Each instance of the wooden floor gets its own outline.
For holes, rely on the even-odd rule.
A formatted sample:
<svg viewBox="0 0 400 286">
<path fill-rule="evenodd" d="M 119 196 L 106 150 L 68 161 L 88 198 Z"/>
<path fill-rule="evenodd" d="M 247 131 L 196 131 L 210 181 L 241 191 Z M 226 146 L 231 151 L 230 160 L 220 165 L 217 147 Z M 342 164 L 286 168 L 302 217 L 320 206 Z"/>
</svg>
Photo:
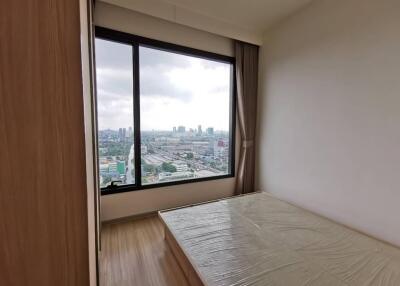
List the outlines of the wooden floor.
<svg viewBox="0 0 400 286">
<path fill-rule="evenodd" d="M 148 218 L 115 224 L 105 225 L 102 229 L 102 250 L 100 256 L 100 286 L 123 286 L 127 285 L 150 286 L 184 286 L 188 285 L 183 273 L 176 260 L 164 239 L 164 232 L 161 221 L 155 216 Z"/>
</svg>

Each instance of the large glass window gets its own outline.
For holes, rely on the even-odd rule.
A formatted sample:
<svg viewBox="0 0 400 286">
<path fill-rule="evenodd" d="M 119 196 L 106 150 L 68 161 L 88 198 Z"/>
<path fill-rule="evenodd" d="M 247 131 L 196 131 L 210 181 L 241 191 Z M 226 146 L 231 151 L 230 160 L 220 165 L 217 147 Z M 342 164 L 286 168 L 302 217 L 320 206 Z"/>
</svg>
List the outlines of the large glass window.
<svg viewBox="0 0 400 286">
<path fill-rule="evenodd" d="M 231 64 L 158 50 L 140 46 L 140 99 L 141 131 L 141 153 L 142 185 L 225 175 L 230 173 L 230 132 Z"/>
<path fill-rule="evenodd" d="M 134 118 L 133 113 L 133 72 L 132 59 L 133 51 L 130 45 L 123 44 L 100 39 L 96 39 L 95 43 L 96 47 L 96 70 L 97 92 L 98 134 L 99 176 L 101 187 L 105 187 L 114 182 L 121 185 L 135 183 L 134 167 L 133 122 Z"/>
<path fill-rule="evenodd" d="M 99 174 L 102 194 L 156 187 L 178 183 L 192 182 L 229 177 L 234 175 L 234 144 L 235 120 L 233 88 L 233 58 L 218 55 L 134 36 L 101 28 L 96 28 L 96 64 L 98 131 Z"/>
</svg>

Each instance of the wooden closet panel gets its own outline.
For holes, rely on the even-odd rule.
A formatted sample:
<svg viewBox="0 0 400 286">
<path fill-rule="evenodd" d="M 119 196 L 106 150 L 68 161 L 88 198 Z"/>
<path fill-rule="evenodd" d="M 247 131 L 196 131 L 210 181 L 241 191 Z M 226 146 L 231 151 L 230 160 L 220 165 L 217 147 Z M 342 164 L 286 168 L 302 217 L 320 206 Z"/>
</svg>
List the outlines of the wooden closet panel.
<svg viewBox="0 0 400 286">
<path fill-rule="evenodd" d="M 2 2 L 0 12 L 0 151 L 0 284 L 10 286 L 19 285 L 72 285 L 77 286 L 89 284 L 88 263 L 88 245 L 83 105 L 80 50 L 79 0 L 8 0 Z"/>
</svg>

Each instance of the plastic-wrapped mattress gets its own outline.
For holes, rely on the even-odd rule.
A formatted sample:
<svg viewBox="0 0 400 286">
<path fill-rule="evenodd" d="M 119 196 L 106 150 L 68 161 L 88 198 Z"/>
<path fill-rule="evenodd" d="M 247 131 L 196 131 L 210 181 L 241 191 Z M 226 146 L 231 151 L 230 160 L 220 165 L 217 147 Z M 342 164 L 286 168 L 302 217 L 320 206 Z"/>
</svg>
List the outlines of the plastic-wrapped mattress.
<svg viewBox="0 0 400 286">
<path fill-rule="evenodd" d="M 400 286 L 400 249 L 384 243 L 275 198 L 265 192 L 199 205 L 159 213 L 161 218 L 181 249 L 187 257 L 205 285 L 222 285 L 226 286 L 253 285 L 307 286 L 316 285 L 328 286 L 353 285 L 357 286 L 382 285 Z"/>
</svg>

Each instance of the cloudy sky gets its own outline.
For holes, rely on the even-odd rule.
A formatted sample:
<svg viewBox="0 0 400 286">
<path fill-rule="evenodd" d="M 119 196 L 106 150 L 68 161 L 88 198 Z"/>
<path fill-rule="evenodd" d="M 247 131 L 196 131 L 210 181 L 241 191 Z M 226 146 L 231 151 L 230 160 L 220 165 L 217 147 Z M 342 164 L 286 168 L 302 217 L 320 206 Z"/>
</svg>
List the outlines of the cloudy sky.
<svg viewBox="0 0 400 286">
<path fill-rule="evenodd" d="M 141 130 L 171 130 L 175 126 L 184 125 L 187 129 L 196 128 L 200 124 L 204 130 L 208 127 L 213 127 L 217 130 L 229 130 L 230 66 L 227 64 L 185 56 L 144 47 L 140 47 L 140 78 Z M 96 39 L 96 60 L 98 103 L 99 129 L 115 129 L 133 126 L 133 109 L 132 46 Z"/>
</svg>

